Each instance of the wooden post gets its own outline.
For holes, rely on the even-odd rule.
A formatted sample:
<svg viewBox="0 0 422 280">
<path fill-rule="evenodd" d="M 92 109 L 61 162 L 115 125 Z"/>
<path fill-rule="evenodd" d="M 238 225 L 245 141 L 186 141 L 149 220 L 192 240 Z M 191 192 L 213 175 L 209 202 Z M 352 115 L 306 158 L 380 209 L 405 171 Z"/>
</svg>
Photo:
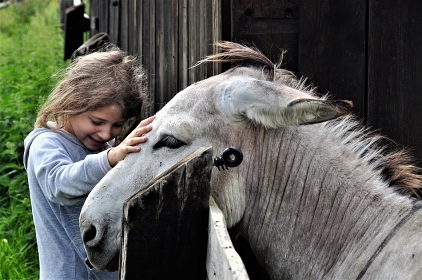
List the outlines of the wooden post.
<svg viewBox="0 0 422 280">
<path fill-rule="evenodd" d="M 64 60 L 71 58 L 72 53 L 82 45 L 84 41 L 84 32 L 89 30 L 89 20 L 86 18 L 84 13 L 85 9 L 85 5 L 82 3 L 79 5 L 70 7 L 65 10 L 65 25 L 64 32 L 65 30 L 64 43 Z"/>
<path fill-rule="evenodd" d="M 208 233 L 208 210 L 210 190 L 210 180 L 212 165 L 212 149 L 208 148 L 201 154 L 175 169 L 168 175 L 146 189 L 138 193 L 125 203 L 124 210 L 122 240 L 119 275 L 121 279 L 206 279 L 206 257 Z"/>
<path fill-rule="evenodd" d="M 226 222 L 223 214 L 211 196 L 210 201 L 209 226 L 208 248 L 207 253 L 207 272 L 209 280 L 248 280 L 249 277 L 243 262 L 233 245 L 226 227 Z"/>
</svg>

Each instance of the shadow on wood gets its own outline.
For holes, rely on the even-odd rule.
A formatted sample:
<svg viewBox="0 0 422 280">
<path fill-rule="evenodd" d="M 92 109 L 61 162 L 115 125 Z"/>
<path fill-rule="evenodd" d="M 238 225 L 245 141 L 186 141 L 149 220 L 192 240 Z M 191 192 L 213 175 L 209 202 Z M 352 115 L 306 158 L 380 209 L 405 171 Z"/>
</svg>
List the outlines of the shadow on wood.
<svg viewBox="0 0 422 280">
<path fill-rule="evenodd" d="M 172 170 L 169 174 L 133 196 L 125 203 L 124 208 L 123 226 L 119 273 L 120 279 L 180 279 L 206 279 L 206 255 L 207 251 L 210 180 L 212 165 L 212 149 L 209 148 L 204 152 Z"/>
</svg>

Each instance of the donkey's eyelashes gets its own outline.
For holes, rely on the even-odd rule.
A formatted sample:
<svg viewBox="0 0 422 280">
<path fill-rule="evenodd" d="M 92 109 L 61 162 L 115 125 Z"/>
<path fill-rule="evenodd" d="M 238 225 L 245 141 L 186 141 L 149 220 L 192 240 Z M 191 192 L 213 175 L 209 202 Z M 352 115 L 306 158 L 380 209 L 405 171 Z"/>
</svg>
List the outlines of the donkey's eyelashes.
<svg viewBox="0 0 422 280">
<path fill-rule="evenodd" d="M 174 149 L 178 148 L 184 145 L 187 145 L 184 142 L 172 136 L 169 135 L 163 138 L 158 142 L 154 145 L 154 149 L 157 149 L 164 146 Z"/>
<path fill-rule="evenodd" d="M 186 144 L 183 141 L 179 140 L 172 136 L 168 136 L 164 138 L 160 141 L 160 142 L 164 143 L 162 144 L 170 148 L 178 148 Z"/>
</svg>

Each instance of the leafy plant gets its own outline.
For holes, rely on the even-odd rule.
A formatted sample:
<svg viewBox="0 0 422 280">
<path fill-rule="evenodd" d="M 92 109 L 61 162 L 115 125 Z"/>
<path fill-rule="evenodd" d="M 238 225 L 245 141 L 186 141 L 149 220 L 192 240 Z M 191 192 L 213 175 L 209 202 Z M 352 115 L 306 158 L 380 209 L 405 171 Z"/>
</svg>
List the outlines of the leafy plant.
<svg viewBox="0 0 422 280">
<path fill-rule="evenodd" d="M 66 65 L 62 60 L 63 54 L 63 35 L 59 26 L 58 11 L 58 1 L 44 0 L 24 0 L 0 10 L 0 108 L 0 168 L 0 279 L 38 279 L 38 258 L 36 248 L 35 231 L 33 226 L 26 173 L 23 166 L 23 141 L 26 135 L 31 131 L 38 107 L 51 90 L 50 76 L 58 69 Z"/>
</svg>

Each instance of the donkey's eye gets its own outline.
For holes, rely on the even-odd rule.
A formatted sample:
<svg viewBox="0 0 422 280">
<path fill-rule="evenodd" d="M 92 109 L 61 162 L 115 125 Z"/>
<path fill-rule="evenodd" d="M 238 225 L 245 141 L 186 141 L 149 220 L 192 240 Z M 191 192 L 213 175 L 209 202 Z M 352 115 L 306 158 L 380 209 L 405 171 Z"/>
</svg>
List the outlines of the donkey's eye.
<svg viewBox="0 0 422 280">
<path fill-rule="evenodd" d="M 154 146 L 154 148 L 158 148 L 162 146 L 165 146 L 174 149 L 178 148 L 184 145 L 186 145 L 184 142 L 179 140 L 172 136 L 166 136 Z"/>
</svg>

